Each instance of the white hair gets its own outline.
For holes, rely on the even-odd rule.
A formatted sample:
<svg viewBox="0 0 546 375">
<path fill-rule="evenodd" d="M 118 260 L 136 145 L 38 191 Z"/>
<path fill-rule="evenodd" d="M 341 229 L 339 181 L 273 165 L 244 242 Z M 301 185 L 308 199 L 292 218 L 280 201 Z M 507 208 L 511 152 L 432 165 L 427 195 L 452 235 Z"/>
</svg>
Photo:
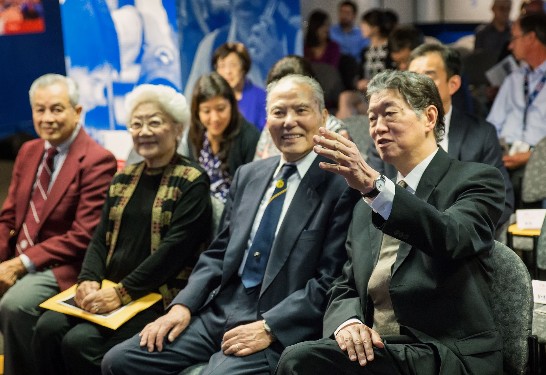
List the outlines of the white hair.
<svg viewBox="0 0 546 375">
<path fill-rule="evenodd" d="M 128 120 L 137 106 L 146 102 L 155 102 L 159 104 L 166 114 L 170 116 L 175 122 L 184 126 L 189 123 L 190 115 L 190 110 L 186 98 L 180 93 L 171 87 L 163 85 L 143 84 L 138 86 L 125 97 L 125 108 Z"/>
</svg>

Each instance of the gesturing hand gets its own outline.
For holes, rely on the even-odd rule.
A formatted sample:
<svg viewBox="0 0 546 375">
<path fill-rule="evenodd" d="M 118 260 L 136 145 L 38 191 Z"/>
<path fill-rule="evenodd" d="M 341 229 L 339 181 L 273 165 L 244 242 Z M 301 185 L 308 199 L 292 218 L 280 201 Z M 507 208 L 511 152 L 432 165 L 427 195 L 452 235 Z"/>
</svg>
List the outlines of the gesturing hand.
<svg viewBox="0 0 546 375">
<path fill-rule="evenodd" d="M 152 352 L 157 349 L 157 351 L 161 352 L 163 348 L 163 344 L 166 336 L 169 342 L 172 342 L 185 330 L 189 323 L 191 318 L 191 312 L 186 306 L 180 305 L 174 305 L 167 314 L 146 325 L 139 335 L 141 337 L 140 342 L 140 346 L 146 346 L 149 352 Z"/>
<path fill-rule="evenodd" d="M 342 350 L 347 351 L 350 360 L 354 361 L 358 360 L 360 365 L 363 366 L 374 359 L 373 347 L 384 348 L 384 345 L 378 333 L 362 323 L 354 323 L 343 328 L 336 334 L 336 340 L 339 346 Z"/>
<path fill-rule="evenodd" d="M 373 187 L 373 181 L 379 176 L 379 172 L 376 171 L 367 164 L 356 146 L 353 142 L 338 134 L 321 127 L 319 130 L 319 135 L 315 135 L 313 139 L 316 145 L 313 150 L 318 154 L 330 159 L 336 163 L 328 163 L 322 162 L 318 165 L 323 169 L 343 176 L 351 187 L 364 193 L 369 192 Z"/>
</svg>

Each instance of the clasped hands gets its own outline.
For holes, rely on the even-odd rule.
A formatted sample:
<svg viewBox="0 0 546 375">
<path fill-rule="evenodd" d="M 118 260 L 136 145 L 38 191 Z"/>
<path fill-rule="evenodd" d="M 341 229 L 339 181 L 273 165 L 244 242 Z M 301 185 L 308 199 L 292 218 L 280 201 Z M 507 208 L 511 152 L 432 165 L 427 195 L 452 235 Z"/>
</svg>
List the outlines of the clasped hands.
<svg viewBox="0 0 546 375">
<path fill-rule="evenodd" d="M 83 281 L 78 285 L 74 299 L 77 305 L 84 310 L 94 314 L 102 314 L 110 312 L 120 307 L 122 303 L 113 287 L 110 287 L 102 289 L 100 283 L 93 281 Z"/>
<path fill-rule="evenodd" d="M 191 318 L 191 312 L 186 306 L 180 305 L 174 305 L 166 314 L 145 326 L 143 330 L 139 333 L 141 347 L 146 347 L 149 352 L 158 351 L 162 351 L 166 339 L 169 343 L 174 341 L 189 325 Z M 272 337 L 264 328 L 263 321 L 258 321 L 238 326 L 224 333 L 221 348 L 225 355 L 246 356 L 258 352 L 268 347 L 273 341 Z"/>
<path fill-rule="evenodd" d="M 375 331 L 364 324 L 360 323 L 353 323 L 342 328 L 335 337 L 335 338 L 341 350 L 346 351 L 351 361 L 358 361 L 361 366 L 365 366 L 366 364 L 374 359 L 374 354 L 373 347 L 384 348 L 384 345 L 379 334 Z"/>
<path fill-rule="evenodd" d="M 353 142 L 334 132 L 328 131 L 325 127 L 321 127 L 318 135 L 313 136 L 313 140 L 316 145 L 313 149 L 316 153 L 334 161 L 336 163 L 330 163 L 322 162 L 318 165 L 324 170 L 341 175 L 345 178 L 349 186 L 365 194 L 373 189 L 373 181 L 379 176 L 379 172 L 376 171 L 367 164 L 363 158 L 357 147 Z"/>
</svg>

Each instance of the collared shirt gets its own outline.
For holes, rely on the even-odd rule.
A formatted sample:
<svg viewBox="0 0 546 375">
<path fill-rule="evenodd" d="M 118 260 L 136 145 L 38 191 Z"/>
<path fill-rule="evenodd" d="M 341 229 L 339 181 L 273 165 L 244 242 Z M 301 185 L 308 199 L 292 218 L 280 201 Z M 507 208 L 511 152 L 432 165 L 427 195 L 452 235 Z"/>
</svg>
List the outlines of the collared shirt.
<svg viewBox="0 0 546 375">
<path fill-rule="evenodd" d="M 503 138 L 509 145 L 517 141 L 522 141 L 532 146 L 536 145 L 542 138 L 546 137 L 546 88 L 543 88 L 531 104 L 527 113 L 527 124 L 524 132 L 523 121 L 525 108 L 526 106 L 524 94 L 524 78 L 528 68 L 527 64 L 523 64 L 523 66 L 510 74 L 504 81 L 495 100 L 486 121 L 491 123 L 496 127 L 499 138 Z M 529 73 L 529 92 L 533 92 L 540 81 L 546 73 L 546 61 Z"/>
<path fill-rule="evenodd" d="M 449 132 L 452 114 L 453 106 L 451 106 L 449 110 L 445 115 L 444 118 L 445 130 L 444 135 L 442 139 L 439 143 L 439 147 L 440 145 L 444 150 L 444 151 L 448 152 L 449 136 Z"/>
<path fill-rule="evenodd" d="M 58 154 L 54 157 L 53 164 L 54 168 L 48 190 L 49 191 L 53 185 L 65 161 L 69 151 L 71 145 L 78 134 L 81 128 L 81 124 L 78 124 L 71 135 L 67 140 L 57 147 Z M 21 254 L 19 257 L 28 272 L 31 273 L 37 272 L 35 266 L 26 254 Z M 46 152 L 44 154 L 37 171 L 34 185 L 33 186 L 33 192 L 36 185 L 37 179 L 40 173 L 43 166 L 43 161 L 46 157 Z M 54 147 L 49 141 L 45 141 L 45 151 L 53 147 Z"/>
<path fill-rule="evenodd" d="M 395 183 L 389 179 L 386 179 L 385 188 L 373 199 L 365 199 L 366 203 L 368 203 L 372 209 L 381 215 L 386 221 L 389 217 L 391 212 L 395 194 Z M 413 193 L 415 192 L 422 176 L 428 166 L 439 149 L 436 149 L 433 153 L 420 162 L 412 171 L 405 176 L 403 176 L 398 172 L 397 181 L 404 180 L 408 186 L 407 190 Z"/>
<path fill-rule="evenodd" d="M 302 180 L 308 171 L 317 156 L 316 152 L 312 151 L 299 160 L 290 164 L 295 164 L 298 172 L 293 174 L 287 179 L 287 190 L 280 217 L 275 233 L 276 236 L 283 220 L 289 208 L 297 190 Z M 275 183 L 280 174 L 282 166 L 288 162 L 281 156 L 281 158 L 278 166 L 275 171 L 268 187 L 263 196 L 254 220 L 244 257 L 239 268 L 239 275 L 241 275 L 247 258 L 248 250 L 251 246 L 255 235 L 257 231 L 269 200 L 275 189 Z"/>
<path fill-rule="evenodd" d="M 334 41 L 338 43 L 341 49 L 341 53 L 349 55 L 353 57 L 360 64 L 361 50 L 369 45 L 369 40 L 363 36 L 361 32 L 359 27 L 355 26 L 348 32 L 345 32 L 339 24 L 330 27 L 330 38 Z"/>
</svg>

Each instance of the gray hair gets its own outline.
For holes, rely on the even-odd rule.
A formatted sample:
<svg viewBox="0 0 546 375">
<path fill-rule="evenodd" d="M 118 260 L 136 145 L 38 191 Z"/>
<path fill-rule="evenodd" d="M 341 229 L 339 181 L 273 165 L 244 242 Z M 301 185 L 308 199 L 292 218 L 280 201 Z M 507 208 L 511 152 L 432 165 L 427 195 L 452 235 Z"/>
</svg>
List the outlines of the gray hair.
<svg viewBox="0 0 546 375">
<path fill-rule="evenodd" d="M 267 85 L 267 89 L 266 108 L 269 109 L 270 105 L 270 99 L 272 91 L 282 82 L 289 81 L 295 84 L 304 85 L 308 86 L 312 90 L 314 98 L 319 107 L 319 110 L 322 111 L 325 107 L 324 94 L 323 90 L 321 86 L 315 79 L 311 77 L 298 74 L 289 74 L 277 80 L 272 82 Z"/>
<path fill-rule="evenodd" d="M 143 84 L 138 86 L 125 97 L 125 108 L 127 116 L 130 117 L 137 106 L 146 102 L 154 102 L 158 103 L 165 113 L 169 116 L 177 123 L 183 126 L 189 123 L 190 115 L 190 110 L 186 98 L 180 93 L 171 87 L 163 85 Z"/>
<path fill-rule="evenodd" d="M 62 84 L 66 86 L 68 93 L 69 101 L 72 106 L 75 107 L 79 104 L 79 89 L 77 83 L 71 78 L 58 74 L 49 73 L 41 76 L 34 81 L 31 86 L 29 90 L 29 99 L 32 106 L 34 95 L 37 89 L 51 86 L 55 84 Z"/>
<path fill-rule="evenodd" d="M 432 79 L 425 75 L 407 71 L 396 71 L 388 70 L 375 75 L 369 83 L 367 89 L 366 97 L 368 101 L 373 94 L 387 90 L 394 90 L 398 91 L 405 101 L 420 118 L 425 110 L 430 105 L 435 106 L 438 112 L 438 116 L 434 130 L 434 134 L 437 142 L 440 142 L 445 134 L 444 111 L 440 96 L 436 86 Z"/>
</svg>

